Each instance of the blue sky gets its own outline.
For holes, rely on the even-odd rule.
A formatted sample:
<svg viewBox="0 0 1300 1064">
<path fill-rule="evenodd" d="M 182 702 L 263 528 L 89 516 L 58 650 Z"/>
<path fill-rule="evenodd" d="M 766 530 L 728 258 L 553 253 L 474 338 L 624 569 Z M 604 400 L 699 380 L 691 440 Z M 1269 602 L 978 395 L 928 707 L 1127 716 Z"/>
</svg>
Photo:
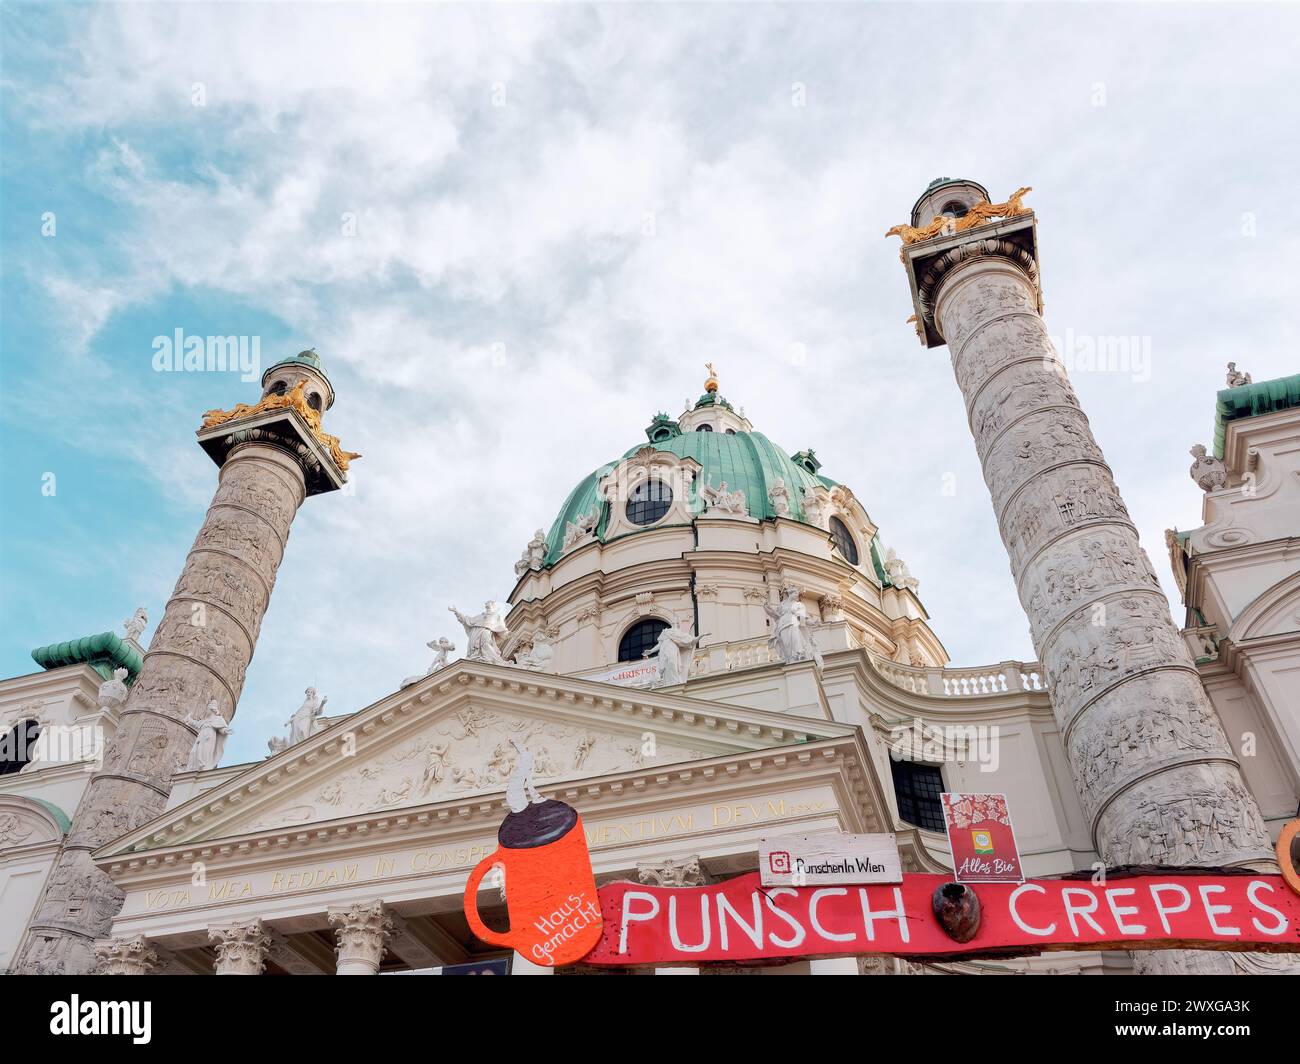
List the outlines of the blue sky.
<svg viewBox="0 0 1300 1064">
<path fill-rule="evenodd" d="M 1199 493 L 1186 475 L 1191 443 L 1210 441 L 1214 397 L 1229 358 L 1262 380 L 1296 371 L 1294 211 L 1300 117 L 1287 42 L 1300 38 L 1300 11 L 1285 5 L 913 5 L 681 6 L 23 5 L 3 6 L 3 283 L 0 675 L 31 672 L 34 646 L 113 628 L 142 602 L 156 623 L 215 485 L 215 468 L 192 440 L 202 411 L 257 396 L 236 374 L 154 372 L 152 339 L 173 333 L 259 336 L 266 362 L 315 345 L 339 393 L 327 426 L 356 452 L 355 493 L 310 499 L 299 514 L 227 750 L 227 761 L 258 756 L 312 682 L 337 710 L 361 708 L 428 664 L 424 641 L 449 630 L 446 608 L 506 596 L 520 549 L 583 475 L 635 444 L 655 411 L 678 412 L 715 361 L 727 396 L 789 451 L 814 446 L 829 475 L 850 485 L 916 576 L 936 630 L 958 665 L 1033 657 L 945 350 L 922 351 L 904 320 L 912 312 L 895 242 L 881 238 L 935 175 L 973 176 L 998 197 L 1034 185 L 1049 328 L 1056 336 L 1136 336 L 1150 372 L 1078 372 L 1074 385 L 1169 591 L 1162 529 L 1199 524 Z"/>
</svg>

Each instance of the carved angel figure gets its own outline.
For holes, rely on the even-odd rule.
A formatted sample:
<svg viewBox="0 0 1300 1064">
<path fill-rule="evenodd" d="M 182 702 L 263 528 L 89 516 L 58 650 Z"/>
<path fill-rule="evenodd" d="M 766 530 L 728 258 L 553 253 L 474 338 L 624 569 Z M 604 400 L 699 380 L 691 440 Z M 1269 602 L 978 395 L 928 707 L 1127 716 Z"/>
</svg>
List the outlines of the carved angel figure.
<svg viewBox="0 0 1300 1064">
<path fill-rule="evenodd" d="M 566 526 L 563 544 L 563 548 L 567 550 L 586 537 L 594 534 L 599 521 L 599 511 L 593 511 L 579 516 L 575 522 L 566 522 Z"/>
<path fill-rule="evenodd" d="M 426 646 L 435 651 L 435 657 L 423 676 L 411 676 L 404 678 L 399 687 L 404 688 L 416 683 L 425 677 L 447 666 L 449 659 L 449 654 L 455 650 L 455 645 L 445 637 L 439 637 L 438 639 L 427 642 Z"/>
<path fill-rule="evenodd" d="M 533 637 L 533 641 L 525 653 L 516 652 L 514 659 L 515 664 L 530 670 L 549 673 L 554 671 L 553 663 L 554 653 L 553 647 L 545 637 L 539 633 Z"/>
<path fill-rule="evenodd" d="M 700 497 L 705 500 L 707 506 L 706 513 L 746 514 L 745 497 L 743 491 L 730 491 L 726 481 L 722 481 L 717 489 L 711 485 L 711 475 L 699 490 Z"/>
</svg>

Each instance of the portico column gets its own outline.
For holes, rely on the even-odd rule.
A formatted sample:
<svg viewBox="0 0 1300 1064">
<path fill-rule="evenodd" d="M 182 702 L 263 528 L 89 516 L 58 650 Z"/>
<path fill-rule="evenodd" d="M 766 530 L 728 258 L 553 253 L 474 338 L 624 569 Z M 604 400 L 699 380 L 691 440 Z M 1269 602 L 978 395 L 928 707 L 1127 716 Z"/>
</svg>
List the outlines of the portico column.
<svg viewBox="0 0 1300 1064">
<path fill-rule="evenodd" d="M 336 952 L 338 957 L 336 975 L 376 975 L 394 928 L 393 921 L 380 901 L 368 903 L 355 903 L 345 908 L 333 908 L 327 911 L 329 922 L 336 926 Z"/>
<path fill-rule="evenodd" d="M 215 946 L 217 958 L 214 968 L 215 975 L 262 975 L 271 939 L 259 918 L 249 922 L 209 928 L 209 939 Z"/>
<path fill-rule="evenodd" d="M 97 941 L 94 947 L 97 974 L 108 975 L 151 975 L 160 964 L 160 957 L 143 936 L 138 935 Z"/>
<path fill-rule="evenodd" d="M 972 182 L 943 180 L 932 185 L 914 209 L 912 227 L 900 227 L 922 344 L 947 345 L 994 508 L 1096 850 L 1109 865 L 1269 865 L 1268 839 L 1261 817 L 1201 682 L 1106 462 L 1055 351 L 1041 315 L 1034 215 L 1015 198 L 992 206 L 982 188 Z M 1140 970 L 1233 970 L 1226 956 L 1159 951 L 1134 954 Z M 921 225 L 942 212 L 945 224 Z"/>
</svg>

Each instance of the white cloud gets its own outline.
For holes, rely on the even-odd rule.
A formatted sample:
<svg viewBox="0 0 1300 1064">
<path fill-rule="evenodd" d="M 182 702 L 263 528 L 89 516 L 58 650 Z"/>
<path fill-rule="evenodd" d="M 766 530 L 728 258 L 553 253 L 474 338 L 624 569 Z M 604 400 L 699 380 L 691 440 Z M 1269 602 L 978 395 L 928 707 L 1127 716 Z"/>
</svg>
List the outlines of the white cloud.
<svg viewBox="0 0 1300 1064">
<path fill-rule="evenodd" d="M 1155 359 L 1150 383 L 1086 374 L 1075 382 L 1160 572 L 1163 526 L 1196 524 L 1197 491 L 1183 478 L 1188 444 L 1207 435 L 1222 363 L 1232 356 L 1261 379 L 1293 370 L 1285 285 L 1299 242 L 1285 217 L 1298 152 L 1278 131 L 1298 125 L 1288 54 L 1259 47 L 1295 12 L 1199 9 L 1177 26 L 1161 12 L 1123 8 L 977 9 L 936 37 L 941 8 L 861 5 L 761 8 L 144 5 L 95 9 L 72 30 L 77 57 L 60 77 L 25 87 L 30 121 L 57 135 L 103 140 L 94 176 L 132 217 L 116 238 L 131 270 L 111 284 L 94 268 L 49 282 L 78 308 L 83 341 L 125 304 L 171 285 L 227 293 L 276 315 L 320 347 L 340 393 L 329 428 L 359 452 L 356 497 L 309 500 L 300 517 L 258 651 L 240 731 L 280 721 L 312 678 L 342 707 L 380 696 L 424 663 L 424 640 L 447 628 L 445 607 L 506 594 L 513 560 L 535 526 L 549 525 L 573 482 L 636 442 L 652 414 L 698 393 L 705 359 L 718 363 L 726 393 L 781 445 L 816 448 L 827 473 L 851 485 L 918 576 L 937 631 L 960 664 L 1033 655 L 944 351 L 921 351 L 904 321 L 911 311 L 895 244 L 881 237 L 940 172 L 981 178 L 996 196 L 1034 184 L 1051 329 L 1150 335 Z M 1240 235 L 1245 211 L 1258 212 L 1258 236 Z M 191 105 L 193 83 L 204 84 L 206 107 Z M 356 215 L 356 236 L 342 235 L 343 213 Z"/>
</svg>

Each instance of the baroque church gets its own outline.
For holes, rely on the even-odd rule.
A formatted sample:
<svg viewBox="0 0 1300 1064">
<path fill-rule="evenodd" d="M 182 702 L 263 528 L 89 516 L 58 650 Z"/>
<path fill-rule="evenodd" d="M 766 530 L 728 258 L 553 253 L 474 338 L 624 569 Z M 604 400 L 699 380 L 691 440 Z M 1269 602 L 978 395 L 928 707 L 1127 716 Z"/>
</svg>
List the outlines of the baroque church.
<svg viewBox="0 0 1300 1064">
<path fill-rule="evenodd" d="M 537 789 L 578 809 L 598 883 L 705 884 L 757 869 L 760 839 L 795 832 L 893 833 L 904 872 L 951 872 L 940 792 L 1005 793 L 1026 875 L 1047 877 L 1122 864 L 1273 868 L 1271 847 L 1300 800 L 1300 375 L 1257 383 L 1231 365 L 1224 389 L 1204 397 L 1208 446 L 1195 447 L 1190 490 L 1203 493 L 1203 526 L 1167 534 L 1166 546 L 1185 610 L 1177 623 L 1043 323 L 1035 219 L 1019 193 L 996 205 L 976 182 L 941 178 L 925 189 L 906 224 L 894 228 L 922 346 L 947 346 L 1039 661 L 953 666 L 922 602 L 921 585 L 881 535 L 834 456 L 778 446 L 726 398 L 711 365 L 702 396 L 675 419 L 660 412 L 622 454 L 582 478 L 522 551 L 507 601 L 461 604 L 428 669 L 367 707 L 328 707 L 313 690 L 263 761 L 220 763 L 296 510 L 343 487 L 353 458 L 323 426 L 336 395 L 321 357 L 308 350 L 268 367 L 257 402 L 205 413 L 196 439 L 218 468 L 212 502 L 147 649 L 143 609 L 114 631 L 75 637 L 33 650 L 37 671 L 0 681 L 0 972 L 150 974 L 594 973 L 583 964 L 551 970 L 477 939 L 462 912 L 467 875 L 495 846 L 509 779 L 527 749 Z M 1012 959 L 929 963 L 875 955 L 764 964 L 653 968 L 642 974 L 1093 974 L 1286 971 L 1295 961 L 1242 953 L 1080 950 Z M 477 904 L 488 927 L 508 926 L 502 883 L 484 883 Z"/>
</svg>

